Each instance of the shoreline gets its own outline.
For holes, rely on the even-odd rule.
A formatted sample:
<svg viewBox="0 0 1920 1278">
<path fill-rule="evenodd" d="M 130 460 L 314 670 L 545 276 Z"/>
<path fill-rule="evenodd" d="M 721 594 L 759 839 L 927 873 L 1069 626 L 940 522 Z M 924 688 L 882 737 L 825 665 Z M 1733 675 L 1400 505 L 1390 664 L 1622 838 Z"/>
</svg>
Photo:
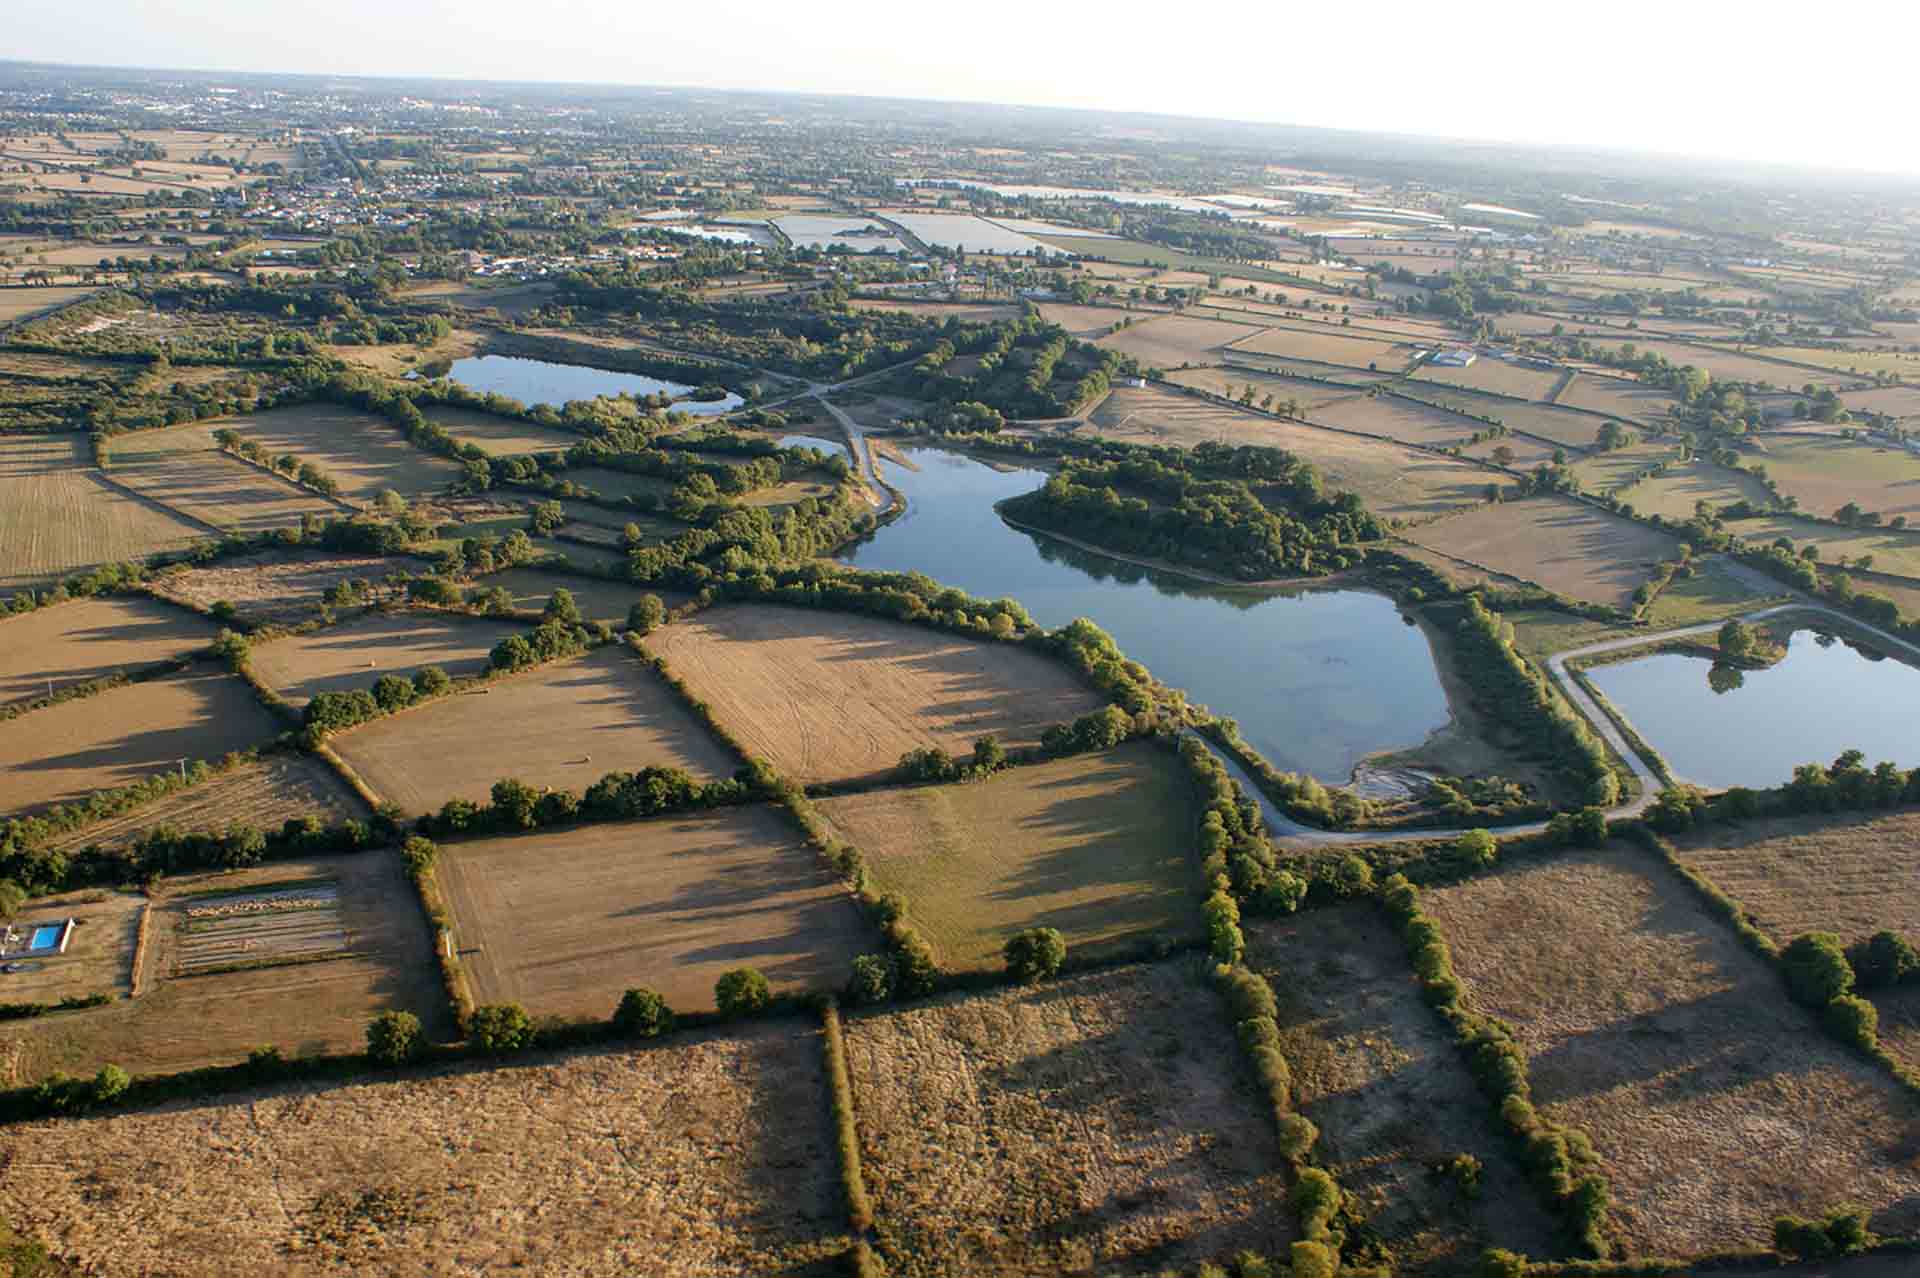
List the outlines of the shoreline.
<svg viewBox="0 0 1920 1278">
<path fill-rule="evenodd" d="M 1149 570 L 1187 578 L 1223 588 L 1263 592 L 1333 586 L 1352 588 L 1346 580 L 1355 569 L 1347 569 L 1327 576 L 1247 581 L 1232 579 L 1204 570 L 1126 554 L 1037 526 L 1026 524 L 1004 514 L 996 502 L 995 513 L 1009 526 L 1022 531 L 1050 538 L 1100 556 Z"/>
</svg>

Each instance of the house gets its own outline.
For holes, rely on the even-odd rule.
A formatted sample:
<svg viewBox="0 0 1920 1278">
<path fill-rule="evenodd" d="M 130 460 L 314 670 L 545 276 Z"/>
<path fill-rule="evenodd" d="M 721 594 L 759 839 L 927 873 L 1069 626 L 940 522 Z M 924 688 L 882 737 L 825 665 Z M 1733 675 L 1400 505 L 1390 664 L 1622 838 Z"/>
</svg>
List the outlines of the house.
<svg viewBox="0 0 1920 1278">
<path fill-rule="evenodd" d="M 1436 355 L 1429 361 L 1431 365 L 1441 367 L 1465 368 L 1474 363 L 1477 357 L 1474 351 L 1464 348 L 1452 348 Z"/>
</svg>

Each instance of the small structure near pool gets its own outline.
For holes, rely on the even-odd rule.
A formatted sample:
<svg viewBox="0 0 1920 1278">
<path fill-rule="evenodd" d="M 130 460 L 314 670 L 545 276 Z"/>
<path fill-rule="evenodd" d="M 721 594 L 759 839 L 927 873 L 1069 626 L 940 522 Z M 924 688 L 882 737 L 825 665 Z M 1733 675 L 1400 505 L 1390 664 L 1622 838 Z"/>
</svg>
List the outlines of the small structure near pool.
<svg viewBox="0 0 1920 1278">
<path fill-rule="evenodd" d="M 0 960 L 21 955 L 40 956 L 66 953 L 76 924 L 75 918 L 69 917 L 62 921 L 24 925 L 9 925 L 0 936 Z"/>
</svg>

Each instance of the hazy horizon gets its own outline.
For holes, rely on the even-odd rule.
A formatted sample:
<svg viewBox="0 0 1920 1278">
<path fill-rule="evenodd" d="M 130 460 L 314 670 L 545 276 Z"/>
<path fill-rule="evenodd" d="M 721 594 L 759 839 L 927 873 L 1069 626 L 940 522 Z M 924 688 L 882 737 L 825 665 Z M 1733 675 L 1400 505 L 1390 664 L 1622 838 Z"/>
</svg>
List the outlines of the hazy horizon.
<svg viewBox="0 0 1920 1278">
<path fill-rule="evenodd" d="M 465 4 L 338 0 L 323 26 L 231 0 L 174 0 L 162 10 L 130 0 L 98 0 L 78 23 L 71 5 L 17 0 L 12 58 L 26 62 L 216 73 L 299 74 L 810 93 L 1032 107 L 1061 107 L 1470 141 L 1598 149 L 1876 174 L 1920 175 L 1920 154 L 1900 145 L 1902 41 L 1861 41 L 1846 5 L 1825 28 L 1794 31 L 1790 51 L 1757 20 L 1736 31 L 1715 15 L 1635 0 L 1591 19 L 1569 20 L 1503 0 L 1460 14 L 1390 5 L 1348 22 L 1337 13 L 1218 9 L 1160 39 L 1123 17 L 1102 26 L 1073 14 L 984 0 L 950 23 L 869 2 L 825 14 L 758 2 L 732 8 L 721 25 L 696 12 L 644 12 L 606 0 L 556 0 L 541 7 L 537 39 L 523 29 L 525 10 L 489 0 Z"/>
</svg>

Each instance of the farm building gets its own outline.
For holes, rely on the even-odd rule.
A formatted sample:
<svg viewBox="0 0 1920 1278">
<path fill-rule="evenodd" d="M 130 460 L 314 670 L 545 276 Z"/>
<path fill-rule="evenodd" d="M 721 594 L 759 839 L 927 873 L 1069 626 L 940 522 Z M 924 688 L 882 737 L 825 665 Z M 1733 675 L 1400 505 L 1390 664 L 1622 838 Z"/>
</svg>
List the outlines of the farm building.
<svg viewBox="0 0 1920 1278">
<path fill-rule="evenodd" d="M 1453 348 L 1436 354 L 1430 362 L 1433 366 L 1463 368 L 1473 364 L 1478 357 L 1474 351 L 1464 348 Z"/>
</svg>

